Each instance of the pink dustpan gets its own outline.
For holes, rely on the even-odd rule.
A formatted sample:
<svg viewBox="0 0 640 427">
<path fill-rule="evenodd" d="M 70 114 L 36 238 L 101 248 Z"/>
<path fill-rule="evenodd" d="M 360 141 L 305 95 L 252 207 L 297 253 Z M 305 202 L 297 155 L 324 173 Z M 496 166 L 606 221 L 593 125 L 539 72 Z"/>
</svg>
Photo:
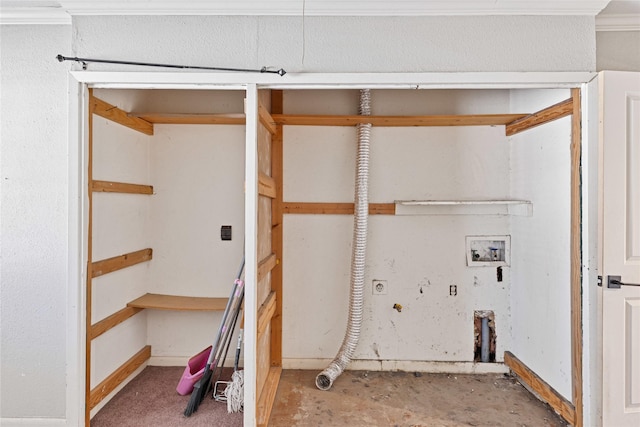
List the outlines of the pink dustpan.
<svg viewBox="0 0 640 427">
<path fill-rule="evenodd" d="M 192 393 L 195 383 L 203 376 L 205 367 L 212 348 L 211 345 L 196 355 L 190 358 L 176 389 L 179 395 L 187 395 Z"/>
</svg>

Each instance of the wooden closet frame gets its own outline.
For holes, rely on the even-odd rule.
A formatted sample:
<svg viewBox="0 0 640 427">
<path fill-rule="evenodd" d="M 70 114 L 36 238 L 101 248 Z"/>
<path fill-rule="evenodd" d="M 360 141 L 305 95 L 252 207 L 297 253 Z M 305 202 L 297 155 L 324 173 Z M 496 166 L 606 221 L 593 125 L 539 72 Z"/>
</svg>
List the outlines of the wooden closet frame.
<svg viewBox="0 0 640 427">
<path fill-rule="evenodd" d="M 353 203 L 307 203 L 285 202 L 282 197 L 283 179 L 283 125 L 352 126 L 358 123 L 371 123 L 375 126 L 436 126 L 503 125 L 508 136 L 571 115 L 571 204 L 570 265 L 572 388 L 572 401 L 565 399 L 510 352 L 505 352 L 505 364 L 525 383 L 556 410 L 566 421 L 575 426 L 583 426 L 582 365 L 582 310 L 581 137 L 581 89 L 572 88 L 570 99 L 531 114 L 520 115 L 416 116 L 372 116 L 334 115 L 328 116 L 283 114 L 283 93 L 281 89 L 262 89 L 258 91 L 257 119 L 251 121 L 257 125 L 258 150 L 270 161 L 258 161 L 257 197 L 267 201 L 258 206 L 258 246 L 263 242 L 268 242 L 256 267 L 258 284 L 265 280 L 263 297 L 258 300 L 257 325 L 258 346 L 261 337 L 268 333 L 269 356 L 258 363 L 256 369 L 256 419 L 258 425 L 267 425 L 282 369 L 282 269 L 283 215 L 289 213 L 306 214 L 353 214 Z M 88 212 L 86 281 L 85 425 L 90 426 L 90 410 L 151 357 L 150 345 L 145 346 L 92 390 L 90 384 L 91 341 L 103 333 L 146 308 L 189 310 L 222 310 L 226 302 L 224 298 L 198 298 L 163 296 L 149 294 L 131 302 L 127 306 L 95 324 L 91 323 L 92 278 L 152 259 L 152 247 L 98 261 L 92 261 L 92 193 L 97 192 L 114 192 L 138 194 L 145 197 L 154 193 L 151 185 L 93 180 L 93 116 L 97 115 L 148 135 L 153 134 L 153 123 L 241 124 L 246 122 L 242 114 L 130 114 L 95 97 L 89 88 L 88 117 L 88 159 L 87 180 Z M 395 203 L 370 204 L 370 214 L 395 215 Z"/>
</svg>

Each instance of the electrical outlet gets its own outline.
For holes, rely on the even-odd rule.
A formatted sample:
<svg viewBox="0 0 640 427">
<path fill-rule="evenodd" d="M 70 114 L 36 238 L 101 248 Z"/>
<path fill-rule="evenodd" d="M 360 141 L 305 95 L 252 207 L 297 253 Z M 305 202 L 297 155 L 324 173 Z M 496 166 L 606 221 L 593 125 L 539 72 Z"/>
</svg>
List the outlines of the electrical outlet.
<svg viewBox="0 0 640 427">
<path fill-rule="evenodd" d="M 457 285 L 450 285 L 450 296 L 457 296 Z"/>
<path fill-rule="evenodd" d="M 387 281 L 385 280 L 375 280 L 375 278 L 372 282 L 372 291 L 374 295 L 386 295 L 387 293 Z"/>
</svg>

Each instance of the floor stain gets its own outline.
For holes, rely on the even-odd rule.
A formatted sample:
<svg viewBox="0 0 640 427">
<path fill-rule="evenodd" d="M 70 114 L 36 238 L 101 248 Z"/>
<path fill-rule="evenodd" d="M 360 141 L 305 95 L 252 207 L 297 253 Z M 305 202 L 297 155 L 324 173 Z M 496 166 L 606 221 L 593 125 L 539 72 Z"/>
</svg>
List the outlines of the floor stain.
<svg viewBox="0 0 640 427">
<path fill-rule="evenodd" d="M 329 391 L 320 391 L 315 386 L 315 371 L 293 370 L 283 370 L 269 424 L 273 427 L 334 426 L 442 426 L 446 427 L 461 426 L 528 426 L 567 427 L 566 423 L 547 405 L 535 398 L 513 378 L 502 374 L 463 375 L 439 374 L 396 372 L 345 371 L 335 382 Z"/>
</svg>

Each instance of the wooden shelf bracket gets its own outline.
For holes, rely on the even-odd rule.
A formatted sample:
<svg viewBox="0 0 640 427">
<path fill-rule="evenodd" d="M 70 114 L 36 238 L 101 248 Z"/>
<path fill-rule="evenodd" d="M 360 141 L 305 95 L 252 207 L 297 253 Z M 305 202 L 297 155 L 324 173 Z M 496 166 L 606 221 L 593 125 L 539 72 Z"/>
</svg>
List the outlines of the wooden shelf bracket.
<svg viewBox="0 0 640 427">
<path fill-rule="evenodd" d="M 90 110 L 92 113 L 109 120 L 147 135 L 153 135 L 154 131 L 152 123 L 137 117 L 131 117 L 127 112 L 92 95 L 90 97 Z"/>
<path fill-rule="evenodd" d="M 511 136 L 518 133 L 549 122 L 571 115 L 573 112 L 573 99 L 570 98 L 561 102 L 532 114 L 525 116 L 507 124 L 505 130 L 507 136 Z"/>
<path fill-rule="evenodd" d="M 91 265 L 91 277 L 93 278 L 132 266 L 152 259 L 153 251 L 150 247 L 145 249 L 141 250 L 94 262 Z"/>
</svg>

